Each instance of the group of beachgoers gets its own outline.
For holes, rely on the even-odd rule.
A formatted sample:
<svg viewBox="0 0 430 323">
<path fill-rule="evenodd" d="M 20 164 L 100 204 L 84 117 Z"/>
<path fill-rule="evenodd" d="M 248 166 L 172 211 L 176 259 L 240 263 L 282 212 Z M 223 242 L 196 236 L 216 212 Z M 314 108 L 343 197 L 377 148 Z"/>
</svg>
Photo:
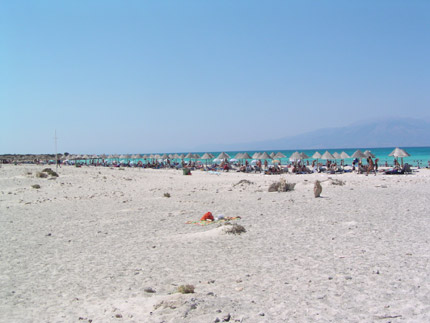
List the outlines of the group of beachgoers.
<svg viewBox="0 0 430 323">
<path fill-rule="evenodd" d="M 141 161 L 134 163 L 130 161 L 121 161 L 95 160 L 88 163 L 76 161 L 60 161 L 60 165 L 72 165 L 78 167 L 90 166 L 97 167 L 130 167 L 150 169 L 182 169 L 197 170 L 217 172 L 224 172 L 263 173 L 268 175 L 289 173 L 294 174 L 326 173 L 330 174 L 351 173 L 363 174 L 367 175 L 372 174 L 376 175 L 379 171 L 387 174 L 401 174 L 410 170 L 409 164 L 401 165 L 395 158 L 394 165 L 391 169 L 379 170 L 379 159 L 368 156 L 365 162 L 357 158 L 354 159 L 351 166 L 345 164 L 343 160 L 339 162 L 327 160 L 323 164 L 317 160 L 309 161 L 296 160 L 283 165 L 279 162 L 269 164 L 268 160 L 257 160 L 251 163 L 247 160 L 237 161 L 232 162 L 227 159 L 221 161 L 208 164 L 191 160 L 187 161 L 183 160 L 179 161 L 175 161 L 170 159 L 162 160 L 157 159 L 149 160 L 145 162 Z M 388 169 L 388 161 L 383 165 Z"/>
<path fill-rule="evenodd" d="M 364 160 L 357 158 L 353 159 L 352 164 L 347 166 L 342 159 L 339 163 L 337 160 L 326 160 L 323 164 L 318 158 L 310 162 L 309 160 L 294 160 L 282 165 L 280 161 L 271 161 L 258 159 L 251 162 L 247 159 L 237 160 L 221 159 L 223 160 L 215 159 L 210 163 L 205 164 L 200 161 L 189 159 L 159 159 L 155 158 L 135 161 L 115 159 L 70 160 L 44 161 L 34 159 L 33 163 L 38 164 L 70 165 L 78 167 L 133 167 L 151 169 L 178 169 L 199 170 L 217 172 L 227 172 L 231 171 L 247 173 L 281 174 L 285 173 L 298 174 L 325 173 L 333 174 L 350 173 L 365 174 L 365 175 L 381 173 L 388 174 L 402 174 L 411 172 L 410 165 L 399 163 L 398 158 L 394 159 L 394 165 L 390 169 L 387 161 L 385 161 L 383 170 L 379 170 L 379 159 L 369 156 Z M 427 168 L 430 168 L 430 162 Z"/>
</svg>

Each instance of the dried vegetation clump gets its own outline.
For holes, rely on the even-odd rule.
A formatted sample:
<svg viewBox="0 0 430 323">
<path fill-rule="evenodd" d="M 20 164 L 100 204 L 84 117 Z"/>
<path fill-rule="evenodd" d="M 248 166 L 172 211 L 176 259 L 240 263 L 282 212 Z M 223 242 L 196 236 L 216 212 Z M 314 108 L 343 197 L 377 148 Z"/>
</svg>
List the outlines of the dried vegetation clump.
<svg viewBox="0 0 430 323">
<path fill-rule="evenodd" d="M 238 185 L 239 185 L 243 186 L 245 184 L 250 185 L 254 183 L 250 181 L 245 179 L 240 180 L 238 183 L 237 183 L 232 186 L 234 187 Z"/>
<path fill-rule="evenodd" d="M 37 178 L 46 178 L 49 176 L 45 173 L 41 172 L 37 172 L 36 175 Z"/>
<path fill-rule="evenodd" d="M 246 232 L 246 229 L 241 225 L 238 224 L 234 224 L 229 227 L 225 229 L 225 232 L 229 234 L 232 234 L 239 235 Z"/>
<path fill-rule="evenodd" d="M 58 174 L 50 168 L 46 168 L 41 172 L 46 173 L 52 176 L 53 177 L 58 177 Z"/>
<path fill-rule="evenodd" d="M 195 287 L 192 285 L 180 285 L 177 290 L 179 293 L 184 294 L 194 293 L 194 291 Z"/>
<path fill-rule="evenodd" d="M 335 185 L 342 186 L 346 184 L 346 182 L 338 179 L 332 179 L 331 182 L 332 185 Z"/>
<path fill-rule="evenodd" d="M 283 177 L 279 182 L 275 182 L 270 185 L 268 191 L 271 192 L 282 192 L 293 191 L 295 187 L 296 183 L 287 183 L 285 179 Z"/>
<path fill-rule="evenodd" d="M 42 187 L 38 184 L 34 184 L 33 186 L 32 184 L 32 188 L 36 189 L 40 189 Z"/>
</svg>

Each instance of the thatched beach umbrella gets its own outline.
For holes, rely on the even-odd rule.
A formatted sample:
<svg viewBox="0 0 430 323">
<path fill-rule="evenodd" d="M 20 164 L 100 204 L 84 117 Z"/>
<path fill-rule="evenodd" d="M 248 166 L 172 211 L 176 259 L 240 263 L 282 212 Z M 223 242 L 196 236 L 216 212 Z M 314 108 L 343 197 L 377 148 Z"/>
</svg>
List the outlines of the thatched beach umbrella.
<svg viewBox="0 0 430 323">
<path fill-rule="evenodd" d="M 239 152 L 239 153 L 236 154 L 234 158 L 238 160 L 243 159 L 243 154 Z"/>
<path fill-rule="evenodd" d="M 300 155 L 301 159 L 307 159 L 310 157 L 308 156 L 303 152 L 301 152 Z"/>
<path fill-rule="evenodd" d="M 321 159 L 332 160 L 336 158 L 330 153 L 330 152 L 326 151 L 321 157 Z"/>
<path fill-rule="evenodd" d="M 367 158 L 367 156 L 362 152 L 360 151 L 362 150 L 358 150 L 356 151 L 355 151 L 351 157 L 354 158 L 362 159 L 363 158 Z"/>
<path fill-rule="evenodd" d="M 252 159 L 259 159 L 259 157 L 261 153 L 260 152 L 256 152 L 252 155 Z"/>
<path fill-rule="evenodd" d="M 322 155 L 317 151 L 312 155 L 312 158 L 317 159 L 321 158 Z"/>
<path fill-rule="evenodd" d="M 406 152 L 406 151 L 402 149 L 397 147 L 389 154 L 389 156 L 397 158 L 400 157 L 401 159 L 401 163 L 403 167 L 403 158 L 405 157 L 409 157 L 410 155 L 410 154 Z"/>
<path fill-rule="evenodd" d="M 252 157 L 246 152 L 242 154 L 242 159 L 252 159 Z"/>
<path fill-rule="evenodd" d="M 286 158 L 287 156 L 281 152 L 279 152 L 275 154 L 274 158 L 279 158 L 277 159 L 282 158 Z"/>
<path fill-rule="evenodd" d="M 270 157 L 273 159 L 275 156 L 276 155 L 275 152 L 271 152 L 273 153 L 270 153 Z"/>
<path fill-rule="evenodd" d="M 366 157 L 370 157 L 369 156 L 373 158 L 375 158 L 375 155 L 371 153 L 371 151 L 370 150 L 366 150 L 364 153 L 365 156 L 366 154 Z"/>
<path fill-rule="evenodd" d="M 338 152 L 334 152 L 332 155 L 336 158 L 334 159 L 341 159 L 341 157 L 339 153 Z"/>
<path fill-rule="evenodd" d="M 341 159 L 346 159 L 351 157 L 346 153 L 347 152 L 342 151 L 342 153 L 340 155 Z"/>
<path fill-rule="evenodd" d="M 296 162 L 296 161 L 301 159 L 300 153 L 297 151 L 295 152 L 291 155 L 289 159 L 291 160 L 289 161 L 293 161 Z"/>
<path fill-rule="evenodd" d="M 208 159 L 212 159 L 212 158 L 211 154 L 207 153 L 205 153 L 199 158 L 204 160 Z"/>
<path fill-rule="evenodd" d="M 227 153 L 223 152 L 219 154 L 217 158 L 218 159 L 222 160 L 226 159 L 230 159 L 231 158 Z"/>
<path fill-rule="evenodd" d="M 211 154 L 207 153 L 205 153 L 199 158 L 206 161 L 206 165 L 207 165 L 207 161 L 211 159 L 212 159 L 212 158 Z"/>
<path fill-rule="evenodd" d="M 266 152 L 263 152 L 259 157 L 260 160 L 263 160 L 272 159 L 270 155 Z"/>
</svg>

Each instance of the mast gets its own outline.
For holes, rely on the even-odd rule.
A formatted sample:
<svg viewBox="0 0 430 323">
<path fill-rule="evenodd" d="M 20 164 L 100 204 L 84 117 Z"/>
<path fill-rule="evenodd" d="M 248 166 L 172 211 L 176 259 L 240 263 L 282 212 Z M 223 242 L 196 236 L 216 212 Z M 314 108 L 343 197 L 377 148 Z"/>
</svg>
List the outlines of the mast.
<svg viewBox="0 0 430 323">
<path fill-rule="evenodd" d="M 56 169 L 58 169 L 58 160 L 57 145 L 57 139 L 58 139 L 56 134 L 56 130 L 55 128 L 54 138 L 55 144 L 55 148 L 56 164 Z"/>
</svg>

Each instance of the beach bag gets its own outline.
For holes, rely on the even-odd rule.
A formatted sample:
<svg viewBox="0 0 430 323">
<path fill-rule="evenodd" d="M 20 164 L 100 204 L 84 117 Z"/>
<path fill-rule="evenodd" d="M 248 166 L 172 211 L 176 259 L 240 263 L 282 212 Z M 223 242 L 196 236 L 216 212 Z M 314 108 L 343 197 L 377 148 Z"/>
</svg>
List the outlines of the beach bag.
<svg viewBox="0 0 430 323">
<path fill-rule="evenodd" d="M 184 168 L 183 171 L 183 175 L 191 175 L 191 170 L 187 168 Z"/>
</svg>

